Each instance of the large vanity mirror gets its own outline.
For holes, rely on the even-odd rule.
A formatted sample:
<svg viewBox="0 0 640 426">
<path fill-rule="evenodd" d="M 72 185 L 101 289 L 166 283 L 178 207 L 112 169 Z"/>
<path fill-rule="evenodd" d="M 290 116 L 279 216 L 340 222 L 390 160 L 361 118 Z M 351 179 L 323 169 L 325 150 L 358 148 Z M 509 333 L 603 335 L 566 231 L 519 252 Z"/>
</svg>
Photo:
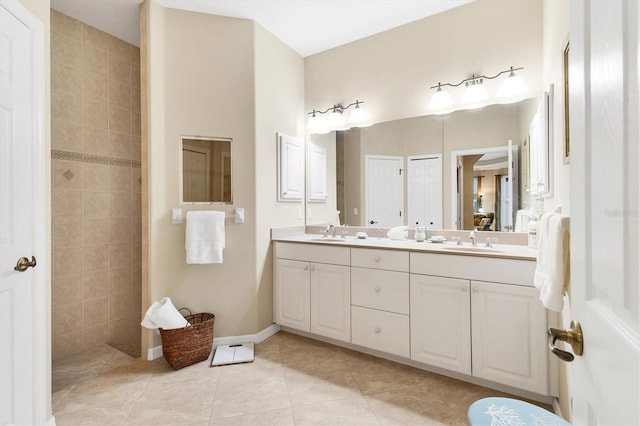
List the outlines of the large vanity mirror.
<svg viewBox="0 0 640 426">
<path fill-rule="evenodd" d="M 308 143 L 321 143 L 331 151 L 328 176 L 335 174 L 335 182 L 328 182 L 329 194 L 324 216 L 313 203 L 307 204 L 314 214 L 307 216 L 307 225 L 332 223 L 352 226 L 387 227 L 406 225 L 410 227 L 423 226 L 440 229 L 479 229 L 505 231 L 513 231 L 517 210 L 529 208 L 528 176 L 530 126 L 541 99 L 534 98 L 511 104 L 490 105 L 480 109 L 459 111 L 444 115 L 431 115 L 380 123 L 369 127 L 322 135 L 308 135 Z"/>
<path fill-rule="evenodd" d="M 232 203 L 231 166 L 231 139 L 184 136 L 181 140 L 181 174 L 182 182 L 180 186 L 182 203 L 223 203 L 228 204 Z"/>
</svg>

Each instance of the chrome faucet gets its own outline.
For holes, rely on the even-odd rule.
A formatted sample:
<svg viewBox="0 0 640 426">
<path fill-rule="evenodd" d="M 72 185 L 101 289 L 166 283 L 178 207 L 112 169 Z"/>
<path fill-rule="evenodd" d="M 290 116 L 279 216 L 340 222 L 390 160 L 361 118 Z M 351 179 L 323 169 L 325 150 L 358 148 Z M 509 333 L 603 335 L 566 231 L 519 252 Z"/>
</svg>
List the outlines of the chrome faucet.
<svg viewBox="0 0 640 426">
<path fill-rule="evenodd" d="M 327 234 L 330 230 L 332 234 L 332 238 L 336 238 L 336 229 L 334 225 L 333 224 L 329 224 L 331 225 L 328 225 L 325 231 Z M 326 233 L 325 236 L 326 238 Z"/>
<path fill-rule="evenodd" d="M 472 230 L 469 235 L 469 237 L 472 241 L 471 246 L 473 247 L 477 247 L 477 238 L 476 231 L 474 230 Z"/>
</svg>

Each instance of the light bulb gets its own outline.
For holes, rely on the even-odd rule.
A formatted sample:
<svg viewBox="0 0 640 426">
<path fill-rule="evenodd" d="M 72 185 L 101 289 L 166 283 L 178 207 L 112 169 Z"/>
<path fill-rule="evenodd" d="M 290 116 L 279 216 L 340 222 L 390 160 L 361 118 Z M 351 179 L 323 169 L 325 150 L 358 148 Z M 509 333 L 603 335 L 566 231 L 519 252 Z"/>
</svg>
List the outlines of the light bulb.
<svg viewBox="0 0 640 426">
<path fill-rule="evenodd" d="M 466 88 L 463 94 L 460 102 L 468 109 L 478 108 L 482 106 L 484 101 L 488 98 L 488 94 L 485 89 L 483 85 L 482 79 L 474 79 L 466 82 Z"/>
<path fill-rule="evenodd" d="M 344 118 L 342 113 L 342 109 L 339 107 L 334 107 L 334 108 L 328 119 L 328 127 L 333 130 L 343 130 L 345 124 L 344 122 Z"/>
<path fill-rule="evenodd" d="M 356 104 L 353 110 L 350 114 L 350 116 L 348 122 L 353 125 L 363 124 L 366 120 L 366 115 L 363 108 L 359 106 L 361 102 L 356 101 Z"/>
<path fill-rule="evenodd" d="M 431 110 L 443 110 L 449 107 L 454 103 L 449 93 L 443 90 L 439 83 L 437 90 L 432 97 L 428 107 Z"/>
<path fill-rule="evenodd" d="M 528 88 L 526 84 L 522 78 L 513 71 L 513 67 L 511 67 L 511 71 L 509 75 L 501 84 L 498 90 L 497 95 L 501 99 L 510 101 L 521 95 L 526 92 Z"/>
</svg>

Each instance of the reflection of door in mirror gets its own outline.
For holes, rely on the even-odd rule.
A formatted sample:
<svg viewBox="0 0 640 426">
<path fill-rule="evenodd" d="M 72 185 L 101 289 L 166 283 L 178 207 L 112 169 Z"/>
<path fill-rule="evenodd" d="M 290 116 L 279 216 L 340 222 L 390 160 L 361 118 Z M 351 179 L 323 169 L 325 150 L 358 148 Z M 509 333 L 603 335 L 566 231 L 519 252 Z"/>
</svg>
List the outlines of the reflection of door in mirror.
<svg viewBox="0 0 640 426">
<path fill-rule="evenodd" d="M 422 226 L 433 229 L 442 229 L 442 155 L 435 155 L 413 156 L 408 157 L 407 170 L 407 225 L 414 227 Z"/>
<path fill-rule="evenodd" d="M 365 183 L 366 201 L 366 215 L 367 219 L 366 226 L 388 228 L 403 225 L 403 179 L 402 172 L 404 161 L 404 157 L 368 155 L 365 157 L 366 177 Z"/>
<path fill-rule="evenodd" d="M 231 170 L 231 139 L 222 139 L 191 137 L 182 137 L 182 160 L 182 183 L 181 187 L 183 203 L 215 202 L 232 203 Z"/>
</svg>

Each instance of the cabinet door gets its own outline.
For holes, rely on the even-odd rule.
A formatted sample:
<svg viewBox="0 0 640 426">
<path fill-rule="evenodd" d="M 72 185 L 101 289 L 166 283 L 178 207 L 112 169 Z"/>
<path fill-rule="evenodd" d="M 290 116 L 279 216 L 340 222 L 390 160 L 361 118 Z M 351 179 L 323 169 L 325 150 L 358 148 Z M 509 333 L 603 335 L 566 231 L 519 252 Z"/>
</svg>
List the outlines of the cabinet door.
<svg viewBox="0 0 640 426">
<path fill-rule="evenodd" d="M 320 335 L 347 342 L 351 341 L 350 292 L 350 268 L 346 266 L 311 263 L 311 332 Z"/>
<path fill-rule="evenodd" d="M 466 374 L 471 374 L 470 298 L 469 294 L 470 282 L 466 280 L 413 274 L 410 277 L 411 358 L 412 360 Z"/>
<path fill-rule="evenodd" d="M 473 351 L 472 368 L 474 376 L 490 380 L 541 394 L 548 395 L 546 329 L 546 318 L 545 310 L 538 297 L 538 290 L 530 287 L 471 281 L 472 321 L 473 326 L 472 339 Z"/>
<path fill-rule="evenodd" d="M 308 332 L 310 331 L 310 266 L 308 262 L 297 261 L 282 259 L 277 259 L 276 263 L 275 298 L 275 323 Z"/>
</svg>

